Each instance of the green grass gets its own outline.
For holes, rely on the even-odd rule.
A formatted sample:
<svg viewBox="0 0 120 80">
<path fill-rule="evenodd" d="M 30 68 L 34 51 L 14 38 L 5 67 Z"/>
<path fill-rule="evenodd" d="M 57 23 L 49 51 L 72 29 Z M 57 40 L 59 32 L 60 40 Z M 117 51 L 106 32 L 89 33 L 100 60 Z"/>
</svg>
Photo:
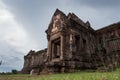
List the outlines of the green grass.
<svg viewBox="0 0 120 80">
<path fill-rule="evenodd" d="M 10 75 L 0 75 L 0 80 L 120 80 L 120 69 L 115 70 L 117 71 L 109 72 L 102 72 L 104 73 L 98 72 L 89 72 L 83 71 L 74 73 L 70 73 L 58 74 L 54 74 L 40 75 L 34 75 L 32 76 L 24 74 Z"/>
</svg>

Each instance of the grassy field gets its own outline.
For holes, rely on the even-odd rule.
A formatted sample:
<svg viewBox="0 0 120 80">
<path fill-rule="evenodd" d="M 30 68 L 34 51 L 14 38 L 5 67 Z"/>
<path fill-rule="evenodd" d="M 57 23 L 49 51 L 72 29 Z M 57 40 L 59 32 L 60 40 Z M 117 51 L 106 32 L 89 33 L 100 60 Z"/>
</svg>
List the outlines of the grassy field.
<svg viewBox="0 0 120 80">
<path fill-rule="evenodd" d="M 40 75 L 35 75 L 37 76 L 34 75 L 32 76 L 24 74 L 10 75 L 0 75 L 0 80 L 120 80 L 120 69 L 117 70 L 112 72 L 102 72 L 104 73 L 98 72 L 89 72 L 81 71 L 83 72 L 70 73 L 58 74 L 54 74 Z"/>
</svg>

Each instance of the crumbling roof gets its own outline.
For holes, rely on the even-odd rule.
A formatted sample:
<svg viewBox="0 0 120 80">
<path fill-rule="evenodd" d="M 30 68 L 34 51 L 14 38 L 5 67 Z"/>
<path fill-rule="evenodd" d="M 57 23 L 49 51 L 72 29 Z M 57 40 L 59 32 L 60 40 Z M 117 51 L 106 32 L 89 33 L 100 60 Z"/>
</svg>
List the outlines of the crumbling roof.
<svg viewBox="0 0 120 80">
<path fill-rule="evenodd" d="M 104 27 L 97 30 L 95 31 L 97 32 L 99 32 L 108 31 L 106 30 L 110 31 L 114 29 L 115 28 L 120 28 L 120 22 L 119 22 L 112 24 Z"/>
<path fill-rule="evenodd" d="M 77 16 L 73 13 L 69 13 L 68 15 L 69 16 L 67 17 L 72 19 L 83 26 L 85 26 L 85 23 Z"/>
<path fill-rule="evenodd" d="M 69 13 L 67 17 L 69 18 L 67 19 L 72 19 L 73 20 L 77 23 L 83 27 L 87 29 L 94 30 L 93 27 L 92 29 L 89 21 L 85 22 L 83 21 L 77 16 L 73 13 Z"/>
<path fill-rule="evenodd" d="M 30 50 L 28 53 L 25 57 L 29 57 L 33 55 L 35 55 L 47 52 L 47 48 L 44 48 L 46 49 L 40 50 L 36 52 L 34 50 Z"/>
</svg>

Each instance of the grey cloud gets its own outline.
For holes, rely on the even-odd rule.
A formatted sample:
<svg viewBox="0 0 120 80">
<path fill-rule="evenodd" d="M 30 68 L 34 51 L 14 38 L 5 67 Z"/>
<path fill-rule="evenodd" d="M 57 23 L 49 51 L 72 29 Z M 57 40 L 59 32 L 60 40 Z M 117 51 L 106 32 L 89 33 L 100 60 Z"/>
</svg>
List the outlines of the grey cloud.
<svg viewBox="0 0 120 80">
<path fill-rule="evenodd" d="M 24 56 L 22 52 L 20 52 L 16 49 L 15 48 L 15 47 L 5 43 L 0 43 L 0 60 L 2 60 L 2 63 L 0 67 L 0 72 L 7 71 L 11 71 L 12 69 L 16 69 L 20 70 L 22 68 L 23 64 L 23 56 Z"/>
<path fill-rule="evenodd" d="M 56 7 L 59 5 L 58 1 L 55 1 L 53 2 L 49 0 L 33 0 L 35 1 L 31 0 L 4 0 L 4 3 L 7 4 L 7 5 L 12 13 L 15 15 L 17 21 L 22 24 L 24 25 L 24 29 L 30 34 L 31 38 L 36 40 L 36 42 L 42 41 L 41 42 L 45 41 L 48 42 L 44 39 L 46 38 L 45 35 L 46 37 L 45 30 L 46 30 L 48 25 L 50 21 L 50 19 Z M 40 46 L 46 47 L 45 43 L 44 45 L 42 45 Z M 46 16 L 41 16 L 44 15 Z M 53 12 L 51 12 L 52 10 Z M 39 36 L 41 37 L 38 37 Z"/>
<path fill-rule="evenodd" d="M 54 1 L 48 0 L 3 0 L 6 5 L 7 5 L 9 9 L 15 16 L 16 21 L 23 25 L 24 28 L 30 36 L 30 39 L 35 39 L 33 40 L 39 44 L 35 44 L 37 45 L 41 45 L 41 47 L 39 49 L 46 47 L 47 43 L 45 32 L 52 16 L 56 8 L 58 8 L 64 12 L 68 13 L 69 12 L 71 11 L 78 15 L 81 19 L 88 19 L 88 20 L 93 23 L 90 24 L 94 25 L 97 29 L 98 25 L 99 27 L 103 27 L 105 25 L 113 23 L 118 21 L 119 19 L 120 21 L 119 16 L 120 0 L 52 0 Z M 23 53 L 19 52 L 19 48 L 14 47 L 10 45 L 3 43 L 5 44 L 0 43 L 0 55 L 4 61 L 4 65 L 0 66 L 1 68 L 0 69 L 6 70 L 9 69 L 9 70 L 16 67 L 14 66 L 16 65 L 20 66 L 15 68 L 20 69 L 23 64 Z M 32 43 L 30 42 L 29 42 L 28 46 Z M 12 67 L 9 65 L 13 65 Z M 34 45 L 34 43 L 31 44 Z M 11 63 L 12 62 L 14 63 Z"/>
<path fill-rule="evenodd" d="M 6 6 L 8 6 L 10 11 L 14 14 L 17 21 L 21 24 L 23 24 L 24 28 L 30 36 L 33 39 L 37 42 L 40 42 L 37 44 L 43 43 L 47 43 L 45 31 L 47 28 L 50 21 L 51 17 L 53 14 L 56 8 L 60 7 L 62 3 L 60 2 L 62 1 L 56 0 L 53 1 L 49 0 L 33 0 L 35 1 L 31 0 L 4 0 L 4 3 L 8 5 Z M 41 48 L 44 48 L 48 46 L 45 44 L 40 45 L 43 47 Z"/>
<path fill-rule="evenodd" d="M 10 72 L 12 70 L 10 69 L 14 69 L 15 68 L 4 66 L 0 66 L 0 72 Z"/>
<path fill-rule="evenodd" d="M 103 8 L 110 7 L 110 8 L 113 7 L 120 7 L 120 0 L 77 0 L 77 2 L 76 0 L 77 4 L 83 4 L 88 6 L 95 7 Z M 75 1 L 74 0 L 74 2 L 75 2 Z"/>
</svg>

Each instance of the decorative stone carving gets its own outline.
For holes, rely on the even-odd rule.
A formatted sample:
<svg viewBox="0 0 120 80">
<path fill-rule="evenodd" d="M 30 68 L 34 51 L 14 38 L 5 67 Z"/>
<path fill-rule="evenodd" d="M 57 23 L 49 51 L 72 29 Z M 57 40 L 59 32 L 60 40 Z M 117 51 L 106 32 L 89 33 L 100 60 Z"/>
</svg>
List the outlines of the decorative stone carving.
<svg viewBox="0 0 120 80">
<path fill-rule="evenodd" d="M 97 30 L 92 29 L 89 22 L 84 22 L 75 15 L 76 14 L 70 13 L 67 17 L 64 13 L 57 9 L 53 16 L 52 20 L 47 30 L 46 30 L 48 42 L 48 45 L 47 49 L 36 52 L 34 51 L 30 51 L 24 58 L 24 66 L 22 70 L 23 73 L 30 73 L 32 70 L 32 74 L 48 73 L 59 72 L 71 72 L 89 69 L 91 70 L 95 70 L 97 69 L 103 71 L 112 70 L 117 67 L 120 67 L 120 35 L 120 23 L 116 23 L 101 29 Z"/>
</svg>

